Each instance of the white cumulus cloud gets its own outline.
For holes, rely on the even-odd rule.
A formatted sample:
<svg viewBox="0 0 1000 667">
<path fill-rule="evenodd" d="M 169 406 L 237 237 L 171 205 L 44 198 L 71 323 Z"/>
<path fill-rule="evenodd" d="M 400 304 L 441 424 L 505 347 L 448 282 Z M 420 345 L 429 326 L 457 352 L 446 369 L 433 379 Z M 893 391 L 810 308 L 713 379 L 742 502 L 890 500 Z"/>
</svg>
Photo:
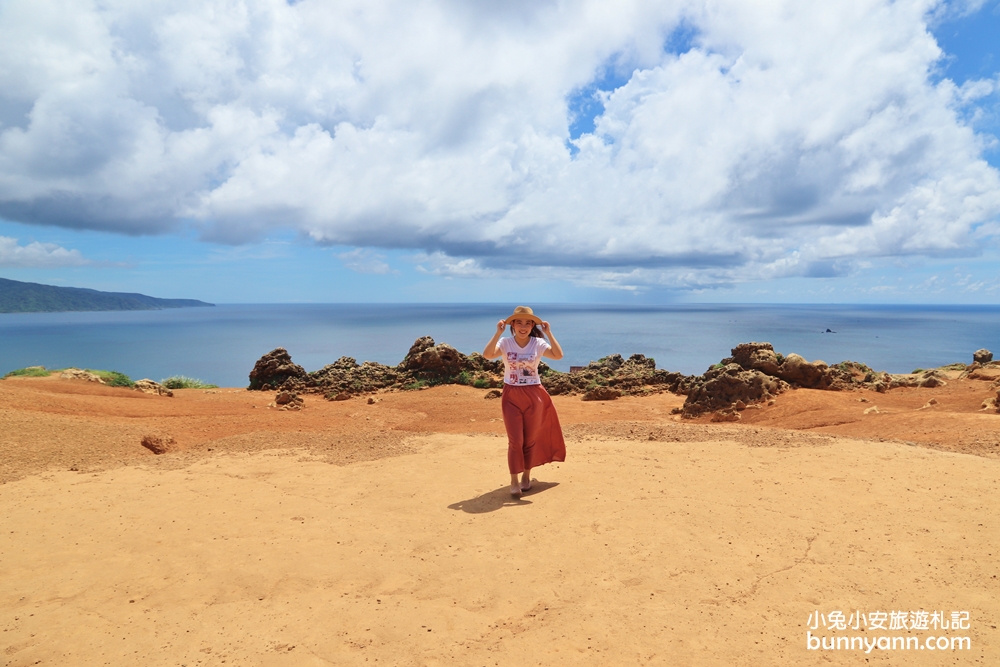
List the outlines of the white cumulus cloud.
<svg viewBox="0 0 1000 667">
<path fill-rule="evenodd" d="M 997 95 L 996 80 L 956 84 L 934 78 L 943 55 L 927 26 L 943 17 L 977 10 L 979 0 L 858 0 L 810 4 L 791 0 L 655 0 L 471 3 L 456 0 L 304 2 L 277 0 L 9 0 L 0 6 L 0 216 L 23 222 L 144 234 L 197 225 L 206 239 L 240 244 L 279 228 L 296 230 L 320 243 L 362 248 L 339 258 L 352 269 L 379 273 L 390 269 L 372 248 L 410 249 L 434 260 L 421 265 L 430 273 L 483 277 L 499 267 L 530 267 L 582 283 L 631 287 L 648 283 L 688 289 L 772 277 L 837 275 L 873 257 L 971 255 L 993 239 L 1000 208 L 1000 175 L 981 158 L 992 139 L 972 130 L 979 104 Z M 611 80 L 590 133 L 571 135 L 579 93 Z"/>
<path fill-rule="evenodd" d="M 57 245 L 49 243 L 32 242 L 26 245 L 20 245 L 17 239 L 0 235 L 0 267 L 9 268 L 50 268 L 86 265 L 92 263 L 84 258 L 76 249 L 67 249 Z"/>
<path fill-rule="evenodd" d="M 337 256 L 343 263 L 345 267 L 358 273 L 367 274 L 377 274 L 382 275 L 390 273 L 393 271 L 389 264 L 385 260 L 385 256 L 366 248 L 356 248 L 350 251 L 338 254 Z"/>
</svg>

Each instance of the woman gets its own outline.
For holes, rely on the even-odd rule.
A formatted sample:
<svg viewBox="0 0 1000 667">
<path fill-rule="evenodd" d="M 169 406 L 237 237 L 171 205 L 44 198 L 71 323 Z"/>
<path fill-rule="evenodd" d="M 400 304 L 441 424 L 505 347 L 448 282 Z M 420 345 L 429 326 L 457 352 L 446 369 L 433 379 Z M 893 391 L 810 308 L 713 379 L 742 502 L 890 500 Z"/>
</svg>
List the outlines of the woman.
<svg viewBox="0 0 1000 667">
<path fill-rule="evenodd" d="M 558 360 L 563 357 L 563 351 L 551 331 L 549 323 L 541 320 L 529 307 L 518 306 L 510 317 L 497 323 L 496 332 L 483 351 L 485 358 L 493 359 L 502 356 L 505 368 L 502 401 L 502 413 L 508 437 L 508 464 L 511 477 L 510 495 L 517 497 L 531 488 L 531 468 L 548 462 L 565 460 L 565 445 L 559 421 L 550 397 L 542 386 L 538 373 L 538 365 L 542 357 Z M 508 324 L 514 337 L 500 338 Z"/>
</svg>

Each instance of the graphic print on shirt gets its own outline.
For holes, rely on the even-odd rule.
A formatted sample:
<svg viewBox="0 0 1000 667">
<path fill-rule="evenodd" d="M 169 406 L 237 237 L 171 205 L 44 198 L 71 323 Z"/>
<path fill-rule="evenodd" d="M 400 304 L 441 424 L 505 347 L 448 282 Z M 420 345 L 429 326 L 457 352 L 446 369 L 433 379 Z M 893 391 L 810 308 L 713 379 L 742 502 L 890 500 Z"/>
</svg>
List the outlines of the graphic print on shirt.
<svg viewBox="0 0 1000 667">
<path fill-rule="evenodd" d="M 511 351 L 506 354 L 509 376 L 509 383 L 517 385 L 535 384 L 539 383 L 535 371 L 537 365 L 534 355 L 526 355 L 526 353 L 520 353 Z"/>
<path fill-rule="evenodd" d="M 511 385 L 535 385 L 542 384 L 537 369 L 543 352 L 549 347 L 546 341 L 534 338 L 523 348 L 516 345 L 512 338 L 504 338 L 499 345 L 504 353 L 505 373 L 505 383 Z"/>
</svg>

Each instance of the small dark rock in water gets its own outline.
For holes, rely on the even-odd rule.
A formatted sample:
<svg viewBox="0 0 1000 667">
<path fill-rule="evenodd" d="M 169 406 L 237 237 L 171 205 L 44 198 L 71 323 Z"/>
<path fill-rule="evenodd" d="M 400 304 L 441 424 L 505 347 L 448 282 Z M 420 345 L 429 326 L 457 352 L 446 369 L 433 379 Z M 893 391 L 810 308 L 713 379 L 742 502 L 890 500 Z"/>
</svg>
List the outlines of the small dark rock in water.
<svg viewBox="0 0 1000 667">
<path fill-rule="evenodd" d="M 993 358 L 992 352 L 986 349 L 978 349 L 973 355 L 973 362 L 983 364 L 991 362 Z"/>
<path fill-rule="evenodd" d="M 832 329 L 827 328 L 825 331 L 825 333 L 835 333 L 837 332 L 830 330 Z"/>
</svg>

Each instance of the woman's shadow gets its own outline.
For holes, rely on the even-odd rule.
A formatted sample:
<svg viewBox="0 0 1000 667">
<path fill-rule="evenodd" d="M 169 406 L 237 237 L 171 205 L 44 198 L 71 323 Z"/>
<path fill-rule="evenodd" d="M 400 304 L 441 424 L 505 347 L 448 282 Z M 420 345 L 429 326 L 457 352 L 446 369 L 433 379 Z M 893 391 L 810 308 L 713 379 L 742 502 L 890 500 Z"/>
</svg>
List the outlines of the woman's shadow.
<svg viewBox="0 0 1000 667">
<path fill-rule="evenodd" d="M 520 498 L 511 497 L 509 486 L 504 486 L 476 497 L 451 504 L 448 508 L 454 510 L 459 510 L 472 514 L 477 514 L 495 511 L 505 507 L 521 506 L 533 504 L 527 498 L 559 485 L 558 482 L 540 482 L 532 480 L 530 490 L 522 494 Z"/>
</svg>

